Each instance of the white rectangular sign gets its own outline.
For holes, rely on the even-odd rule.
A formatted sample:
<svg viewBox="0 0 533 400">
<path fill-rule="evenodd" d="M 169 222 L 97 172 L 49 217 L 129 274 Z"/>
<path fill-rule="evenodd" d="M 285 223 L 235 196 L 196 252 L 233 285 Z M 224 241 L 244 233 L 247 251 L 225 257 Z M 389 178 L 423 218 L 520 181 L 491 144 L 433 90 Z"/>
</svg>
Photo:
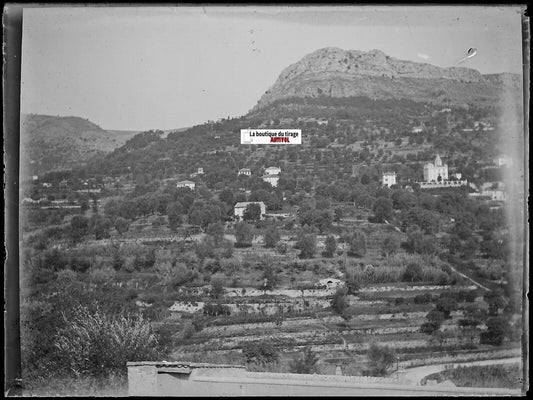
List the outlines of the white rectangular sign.
<svg viewBox="0 0 533 400">
<path fill-rule="evenodd" d="M 301 129 L 241 129 L 241 144 L 301 144 Z"/>
</svg>

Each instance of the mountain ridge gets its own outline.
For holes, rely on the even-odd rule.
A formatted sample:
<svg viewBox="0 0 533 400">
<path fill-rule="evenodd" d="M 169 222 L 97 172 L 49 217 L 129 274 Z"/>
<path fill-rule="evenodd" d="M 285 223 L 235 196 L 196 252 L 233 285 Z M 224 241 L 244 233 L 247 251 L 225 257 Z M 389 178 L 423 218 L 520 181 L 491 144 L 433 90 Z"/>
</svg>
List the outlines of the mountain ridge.
<svg viewBox="0 0 533 400">
<path fill-rule="evenodd" d="M 520 84 L 520 75 L 507 73 L 482 75 L 478 70 L 462 67 L 452 67 L 442 68 L 429 64 L 397 59 L 389 56 L 380 50 L 372 50 L 367 52 L 356 50 L 344 50 L 334 47 L 326 47 L 308 54 L 297 62 L 290 65 L 283 70 L 276 81 L 261 97 L 251 111 L 256 111 L 277 100 L 290 97 L 313 97 L 324 95 L 335 97 L 366 96 L 373 98 L 410 98 L 421 94 L 424 101 L 436 100 L 430 89 L 432 85 L 449 95 L 449 101 L 469 102 L 479 100 L 492 100 L 496 98 L 504 85 L 517 89 Z M 477 95 L 473 98 L 466 92 L 461 100 L 460 92 L 467 85 L 474 85 Z M 412 80 L 416 80 L 414 86 Z"/>
</svg>

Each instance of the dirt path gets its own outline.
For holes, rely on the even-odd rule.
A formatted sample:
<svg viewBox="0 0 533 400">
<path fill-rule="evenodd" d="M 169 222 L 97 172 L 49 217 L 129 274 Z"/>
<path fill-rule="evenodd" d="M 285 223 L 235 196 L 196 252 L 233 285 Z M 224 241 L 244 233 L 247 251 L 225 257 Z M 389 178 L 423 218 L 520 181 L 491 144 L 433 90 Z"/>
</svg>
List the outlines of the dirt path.
<svg viewBox="0 0 533 400">
<path fill-rule="evenodd" d="M 514 358 L 498 359 L 484 360 L 467 362 L 430 365 L 406 369 L 403 373 L 402 379 L 407 383 L 419 386 L 422 380 L 422 379 L 431 374 L 440 372 L 445 370 L 447 366 L 452 366 L 456 368 L 460 366 L 477 366 L 490 365 L 514 363 L 518 363 L 522 362 L 521 357 L 512 357 Z"/>
</svg>

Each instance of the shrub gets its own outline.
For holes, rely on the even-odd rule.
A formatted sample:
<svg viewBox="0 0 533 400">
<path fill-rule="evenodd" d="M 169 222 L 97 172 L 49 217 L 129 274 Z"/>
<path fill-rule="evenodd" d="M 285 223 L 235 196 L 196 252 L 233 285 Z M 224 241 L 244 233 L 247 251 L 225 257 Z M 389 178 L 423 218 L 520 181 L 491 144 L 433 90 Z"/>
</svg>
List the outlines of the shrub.
<svg viewBox="0 0 533 400">
<path fill-rule="evenodd" d="M 453 298 L 448 297 L 444 297 L 437 300 L 435 307 L 436 309 L 437 310 L 443 313 L 445 319 L 447 319 L 451 318 L 451 312 L 457 310 L 458 306 L 458 305 L 457 301 Z"/>
<path fill-rule="evenodd" d="M 337 248 L 337 243 L 335 239 L 335 237 L 330 235 L 326 238 L 325 245 L 324 256 L 329 257 L 333 257 L 334 254 Z"/>
<path fill-rule="evenodd" d="M 247 362 L 254 362 L 262 364 L 266 364 L 276 362 L 279 358 L 279 354 L 276 348 L 273 343 L 269 340 L 264 340 L 257 342 L 247 342 L 242 344 L 241 346 L 243 354 L 245 357 Z"/>
<path fill-rule="evenodd" d="M 374 376 L 384 376 L 396 360 L 396 352 L 392 349 L 387 346 L 382 347 L 374 343 L 372 343 L 369 348 L 366 355 L 368 360 L 371 371 Z"/>
<path fill-rule="evenodd" d="M 411 263 L 409 264 L 408 264 L 402 277 L 402 281 L 407 282 L 418 282 L 423 280 L 423 272 L 422 268 L 419 264 L 415 263 Z"/>
<path fill-rule="evenodd" d="M 414 298 L 414 303 L 417 304 L 427 304 L 431 302 L 433 300 L 433 296 L 429 293 L 423 293 L 425 294 L 416 295 Z"/>
<path fill-rule="evenodd" d="M 302 357 L 297 357 L 290 362 L 290 369 L 292 373 L 303 374 L 312 374 L 317 372 L 317 363 L 319 359 L 317 355 L 308 347 L 306 347 L 303 352 Z"/>
<path fill-rule="evenodd" d="M 339 287 L 336 291 L 331 301 L 331 306 L 334 311 L 338 314 L 342 316 L 346 310 L 349 306 L 349 303 L 347 297 L 347 289 L 343 287 Z"/>
<path fill-rule="evenodd" d="M 420 328 L 420 332 L 425 334 L 432 335 L 440 328 L 440 325 L 434 322 L 426 322 L 422 324 Z"/>
<path fill-rule="evenodd" d="M 288 246 L 286 242 L 281 242 L 281 241 L 276 244 L 276 249 L 279 254 L 283 255 L 287 253 L 288 247 Z"/>
<path fill-rule="evenodd" d="M 126 361 L 139 361 L 156 360 L 160 357 L 157 351 L 157 337 L 152 331 L 150 323 L 144 320 L 141 314 L 130 316 L 119 315 L 115 316 L 107 315 L 98 309 L 94 312 L 90 312 L 86 306 L 79 306 L 74 312 L 70 319 L 65 318 L 65 327 L 59 332 L 56 342 L 56 347 L 59 358 L 59 364 L 76 375 L 106 376 L 112 373 L 126 374 Z"/>
<path fill-rule="evenodd" d="M 364 233 L 355 231 L 350 237 L 349 240 L 349 248 L 348 255 L 353 256 L 359 257 L 363 257 L 366 253 L 367 248 L 366 243 L 366 238 Z"/>
<path fill-rule="evenodd" d="M 304 234 L 300 239 L 298 243 L 301 251 L 299 257 L 302 258 L 312 258 L 314 255 L 316 251 L 316 235 L 314 234 Z"/>
<path fill-rule="evenodd" d="M 509 332 L 509 326 L 507 321 L 502 317 L 490 317 L 486 323 L 487 327 L 487 331 L 481 333 L 480 338 L 480 344 L 486 344 L 495 345 L 497 346 L 502 344 L 505 337 Z"/>
</svg>

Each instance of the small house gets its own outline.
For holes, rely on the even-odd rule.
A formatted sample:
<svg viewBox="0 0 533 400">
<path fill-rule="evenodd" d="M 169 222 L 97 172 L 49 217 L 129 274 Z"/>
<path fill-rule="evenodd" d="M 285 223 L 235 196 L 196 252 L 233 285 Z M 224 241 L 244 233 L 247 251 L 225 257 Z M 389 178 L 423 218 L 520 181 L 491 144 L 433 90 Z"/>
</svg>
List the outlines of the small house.
<svg viewBox="0 0 533 400">
<path fill-rule="evenodd" d="M 178 188 L 182 188 L 186 187 L 192 190 L 196 189 L 195 188 L 195 182 L 187 180 L 185 180 L 177 183 L 176 186 Z"/>
<path fill-rule="evenodd" d="M 239 202 L 235 204 L 234 209 L 234 216 L 242 219 L 245 211 L 248 205 L 251 204 L 259 204 L 261 211 L 261 219 L 264 219 L 264 215 L 266 212 L 266 207 L 264 203 L 265 202 Z"/>
</svg>

